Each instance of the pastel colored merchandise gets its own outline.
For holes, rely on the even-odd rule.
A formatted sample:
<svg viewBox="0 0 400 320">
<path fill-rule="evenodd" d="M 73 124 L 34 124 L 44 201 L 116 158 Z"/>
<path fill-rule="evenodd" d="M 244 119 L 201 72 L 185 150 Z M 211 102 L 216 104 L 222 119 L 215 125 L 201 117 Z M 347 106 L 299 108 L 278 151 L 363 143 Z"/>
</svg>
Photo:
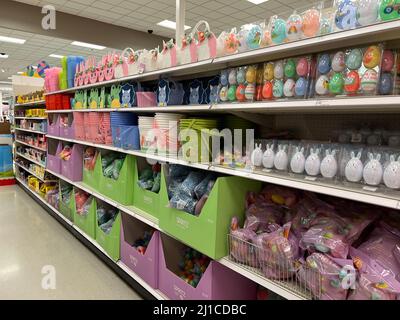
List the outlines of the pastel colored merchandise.
<svg viewBox="0 0 400 320">
<path fill-rule="evenodd" d="M 260 47 L 260 44 L 262 32 L 261 26 L 257 24 L 253 24 L 255 25 L 252 25 L 246 36 L 246 40 L 245 38 L 246 43 L 246 47 L 250 49 L 251 50 L 256 49 Z"/>
<path fill-rule="evenodd" d="M 378 18 L 379 2 L 378 0 L 358 0 L 357 7 L 357 20 L 358 24 L 362 26 L 366 26 L 374 23 L 377 22 Z"/>
<path fill-rule="evenodd" d="M 337 7 L 336 11 L 335 20 L 336 27 L 341 30 L 347 30 L 352 29 L 357 27 L 357 9 L 356 2 L 353 0 L 339 0 L 337 3 Z"/>
<path fill-rule="evenodd" d="M 95 199 L 91 196 L 78 188 L 74 188 L 73 195 L 73 219 L 74 223 L 78 228 L 86 233 L 90 237 L 95 241 L 96 235 L 96 214 Z"/>
<path fill-rule="evenodd" d="M 351 70 L 353 71 L 348 72 L 345 78 L 344 85 L 344 89 L 347 94 L 353 94 L 357 93 L 360 87 L 361 82 L 360 77 L 357 71 Z"/>
<path fill-rule="evenodd" d="M 284 73 L 285 77 L 292 78 L 296 75 L 296 65 L 294 60 L 292 59 L 288 59 L 285 64 L 284 71 Z"/>
<path fill-rule="evenodd" d="M 172 39 L 168 41 L 167 42 L 163 41 L 163 47 L 162 51 L 158 54 L 158 58 L 155 58 L 155 54 L 154 56 L 152 52 L 145 51 L 142 55 L 147 56 L 145 57 L 144 58 L 144 65 L 145 63 L 147 67 L 151 65 L 150 63 L 152 59 L 156 59 L 157 66 L 159 69 L 170 68 L 175 66 L 178 64 L 177 51 L 176 45 L 174 43 L 173 39 Z M 149 67 L 144 70 L 147 71 L 151 71 L 154 69 Z"/>
<path fill-rule="evenodd" d="M 50 170 L 55 172 L 56 173 L 61 174 L 61 160 L 58 156 L 62 149 L 62 145 L 61 142 L 57 142 L 56 140 L 50 140 L 48 143 L 47 155 L 46 160 L 47 158 L 47 162 L 46 167 Z"/>
<path fill-rule="evenodd" d="M 274 98 L 281 98 L 283 95 L 283 81 L 281 80 L 275 80 L 273 84 L 273 94 Z"/>
<path fill-rule="evenodd" d="M 340 51 L 334 54 L 332 61 L 332 67 L 333 71 L 338 72 L 343 72 L 346 66 L 345 63 L 345 55 L 343 51 Z"/>
<path fill-rule="evenodd" d="M 381 154 L 368 153 L 368 156 L 369 160 L 365 165 L 363 171 L 363 179 L 366 184 L 374 186 L 378 185 L 381 183 L 383 176 L 383 167 L 381 161 Z"/>
<path fill-rule="evenodd" d="M 321 75 L 317 80 L 315 88 L 317 94 L 320 95 L 327 95 L 329 92 L 329 78 L 325 75 Z"/>
<path fill-rule="evenodd" d="M 302 18 L 303 20 L 302 29 L 304 36 L 309 37 L 313 37 L 317 35 L 320 27 L 320 11 L 316 9 L 309 9 L 303 14 Z"/>
<path fill-rule="evenodd" d="M 354 49 L 353 49 L 346 55 L 346 59 L 345 61 L 346 67 L 350 69 L 351 70 L 356 70 L 360 68 L 362 64 L 363 60 L 363 55 L 362 51 L 358 48 Z"/>
<path fill-rule="evenodd" d="M 391 72 L 395 63 L 395 58 L 392 50 L 384 50 L 383 54 L 382 55 L 382 71 L 385 72 Z"/>
<path fill-rule="evenodd" d="M 197 62 L 198 58 L 197 45 L 197 41 L 195 38 L 193 33 L 197 30 L 196 29 L 192 29 L 194 30 L 188 35 L 183 37 L 180 47 L 179 51 L 178 51 L 180 63 L 183 64 L 193 63 Z"/>
<path fill-rule="evenodd" d="M 275 61 L 274 68 L 274 77 L 277 79 L 283 79 L 284 73 L 284 68 L 283 61 L 281 60 L 276 62 Z"/>
<path fill-rule="evenodd" d="M 382 20 L 385 21 L 396 19 L 400 18 L 400 0 L 382 0 L 380 3 L 379 11 L 379 15 Z"/>
<path fill-rule="evenodd" d="M 296 83 L 293 79 L 289 79 L 285 82 L 283 90 L 285 97 L 293 97 L 295 94 L 295 89 Z"/>
<path fill-rule="evenodd" d="M 205 21 L 199 21 L 197 24 L 197 28 L 195 28 L 197 31 L 197 52 L 199 61 L 209 59 L 215 58 L 217 54 L 217 39 L 215 35 L 211 30 L 209 24 Z M 200 25 L 204 25 L 204 31 L 197 30 L 202 26 Z"/>
<path fill-rule="evenodd" d="M 295 87 L 295 93 L 297 97 L 305 97 L 307 93 L 308 86 L 308 82 L 304 77 L 300 77 L 296 82 Z"/>
<path fill-rule="evenodd" d="M 381 61 L 381 48 L 380 48 L 377 46 L 370 46 L 366 51 L 364 54 L 363 59 L 363 63 L 366 68 L 373 69 L 379 65 L 380 65 Z"/>
<path fill-rule="evenodd" d="M 344 85 L 344 80 L 342 74 L 338 72 L 336 72 L 330 80 L 329 85 L 329 89 L 330 93 L 335 94 L 342 94 Z"/>
<path fill-rule="evenodd" d="M 304 77 L 308 75 L 310 69 L 309 67 L 309 63 L 307 59 L 308 58 L 303 57 L 302 58 L 301 57 L 297 63 L 296 70 L 297 74 L 301 77 Z"/>
<path fill-rule="evenodd" d="M 74 144 L 71 149 L 71 153 L 69 159 L 67 160 L 61 160 L 61 174 L 68 179 L 72 181 L 82 181 L 82 175 L 83 169 L 82 171 L 83 161 L 83 146 L 78 144 Z"/>
<path fill-rule="evenodd" d="M 295 13 L 290 16 L 286 22 L 286 30 L 287 36 L 290 41 L 298 40 L 302 38 L 302 18 L 299 14 Z"/>
<path fill-rule="evenodd" d="M 275 16 L 271 18 L 272 23 L 271 24 L 271 38 L 273 43 L 276 44 L 280 44 L 286 41 L 287 37 L 286 30 L 286 22 L 282 19 Z"/>
<path fill-rule="evenodd" d="M 376 71 L 372 69 L 368 69 L 364 74 L 361 79 L 361 88 L 364 92 L 369 93 L 374 93 L 376 90 L 378 83 L 378 75 Z"/>
</svg>

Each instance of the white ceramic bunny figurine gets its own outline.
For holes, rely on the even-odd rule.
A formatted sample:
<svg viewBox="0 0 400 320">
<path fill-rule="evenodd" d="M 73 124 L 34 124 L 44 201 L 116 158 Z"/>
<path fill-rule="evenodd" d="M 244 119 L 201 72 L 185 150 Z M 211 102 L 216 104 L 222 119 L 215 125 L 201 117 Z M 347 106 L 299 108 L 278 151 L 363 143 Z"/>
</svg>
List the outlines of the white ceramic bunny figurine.
<svg viewBox="0 0 400 320">
<path fill-rule="evenodd" d="M 256 147 L 253 151 L 251 155 L 251 161 L 252 165 L 256 167 L 260 167 L 262 165 L 263 153 L 261 149 L 262 144 L 257 145 L 256 143 Z"/>
<path fill-rule="evenodd" d="M 327 149 L 325 153 L 326 154 L 323 160 L 322 160 L 320 168 L 322 176 L 325 178 L 332 178 L 336 176 L 338 169 L 338 163 L 335 156 L 336 156 L 336 150 L 333 150 Z"/>
<path fill-rule="evenodd" d="M 361 160 L 361 151 L 358 152 L 357 157 L 353 151 L 351 153 L 351 158 L 346 165 L 345 170 L 345 176 L 348 181 L 353 182 L 358 182 L 362 179 L 363 173 L 363 164 Z"/>
<path fill-rule="evenodd" d="M 288 165 L 288 162 L 287 145 L 279 145 L 277 154 L 275 156 L 274 161 L 274 165 L 277 170 L 286 170 Z"/>
<path fill-rule="evenodd" d="M 400 155 L 398 158 L 396 162 L 395 157 L 396 156 L 392 155 L 390 157 L 390 162 L 384 171 L 383 176 L 383 180 L 385 184 L 388 188 L 395 189 L 399 189 L 400 187 Z"/>
<path fill-rule="evenodd" d="M 380 184 L 382 180 L 383 174 L 383 167 L 380 161 L 381 159 L 381 154 L 378 153 L 374 158 L 374 153 L 368 153 L 369 160 L 367 164 L 365 166 L 363 172 L 363 178 L 366 184 L 375 186 Z"/>
<path fill-rule="evenodd" d="M 304 172 L 305 166 L 305 164 L 304 147 L 296 147 L 295 152 L 295 153 L 292 158 L 290 164 L 291 170 L 295 173 L 299 174 Z"/>
<path fill-rule="evenodd" d="M 310 154 L 307 158 L 305 164 L 305 169 L 308 175 L 312 176 L 316 176 L 320 173 L 320 169 L 321 161 L 319 156 L 320 150 L 319 148 L 311 148 L 310 150 Z"/>
<path fill-rule="evenodd" d="M 273 168 L 274 166 L 274 162 L 275 154 L 273 148 L 273 144 L 267 144 L 266 146 L 267 148 L 263 155 L 262 162 L 264 168 L 269 169 Z"/>
</svg>

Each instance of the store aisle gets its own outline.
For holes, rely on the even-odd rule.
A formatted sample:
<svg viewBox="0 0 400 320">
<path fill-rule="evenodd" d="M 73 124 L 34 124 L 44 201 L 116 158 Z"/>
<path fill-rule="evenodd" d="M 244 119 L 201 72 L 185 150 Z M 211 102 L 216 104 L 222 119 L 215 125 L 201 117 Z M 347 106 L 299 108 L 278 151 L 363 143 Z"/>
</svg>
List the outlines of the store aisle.
<svg viewBox="0 0 400 320">
<path fill-rule="evenodd" d="M 18 186 L 0 187 L 0 299 L 141 299 L 138 295 L 122 280 L 87 248 L 81 243 Z M 52 290 L 46 290 L 42 288 L 42 268 L 47 265 L 54 266 L 56 273 L 56 288 Z"/>
</svg>

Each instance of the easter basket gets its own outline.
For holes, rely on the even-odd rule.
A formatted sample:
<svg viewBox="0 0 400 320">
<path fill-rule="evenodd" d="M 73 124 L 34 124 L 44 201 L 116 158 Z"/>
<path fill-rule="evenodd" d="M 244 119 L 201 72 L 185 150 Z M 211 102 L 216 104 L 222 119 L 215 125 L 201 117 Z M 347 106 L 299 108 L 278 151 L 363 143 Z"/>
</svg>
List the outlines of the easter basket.
<svg viewBox="0 0 400 320">
<path fill-rule="evenodd" d="M 173 67 L 177 65 L 178 63 L 177 53 L 176 46 L 172 39 L 167 42 L 163 41 L 163 49 L 159 55 L 158 56 L 158 69 L 161 69 Z"/>
<path fill-rule="evenodd" d="M 217 39 L 214 33 L 210 29 L 209 25 L 207 21 L 202 20 L 198 22 L 194 29 L 197 30 L 198 35 L 197 46 L 197 55 L 198 61 L 204 60 L 216 57 L 217 53 Z M 204 25 L 205 27 L 204 31 L 199 31 L 200 25 Z"/>
<path fill-rule="evenodd" d="M 117 64 L 115 68 L 115 78 L 118 79 L 124 77 L 125 77 L 139 73 L 138 62 L 138 56 L 134 51 L 133 49 L 128 47 L 122 53 L 119 57 Z"/>
<path fill-rule="evenodd" d="M 138 61 L 139 61 L 139 73 L 148 72 L 150 72 L 158 69 L 158 65 L 159 53 L 157 47 L 156 49 L 148 50 L 144 49 L 140 54 Z"/>
</svg>

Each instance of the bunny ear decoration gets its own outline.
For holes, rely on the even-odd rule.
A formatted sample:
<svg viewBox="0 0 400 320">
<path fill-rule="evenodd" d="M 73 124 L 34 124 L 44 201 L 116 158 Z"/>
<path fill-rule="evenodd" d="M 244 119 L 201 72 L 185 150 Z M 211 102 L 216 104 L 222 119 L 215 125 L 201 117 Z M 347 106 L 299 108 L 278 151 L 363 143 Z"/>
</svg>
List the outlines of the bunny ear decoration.
<svg viewBox="0 0 400 320">
<path fill-rule="evenodd" d="M 328 156 L 330 155 L 330 149 L 326 149 L 325 151 L 325 155 Z"/>
<path fill-rule="evenodd" d="M 374 155 L 370 152 L 368 152 L 368 157 L 371 161 L 372 160 L 374 159 Z"/>
<path fill-rule="evenodd" d="M 351 158 L 355 158 L 355 154 L 352 150 L 350 154 Z"/>
<path fill-rule="evenodd" d="M 400 161 L 400 154 L 397 160 L 399 163 Z M 394 155 L 393 158 L 394 159 L 395 159 Z"/>
<path fill-rule="evenodd" d="M 316 148 L 315 153 L 317 156 L 320 152 L 320 149 L 318 148 Z"/>
<path fill-rule="evenodd" d="M 361 151 L 359 151 L 357 155 L 357 158 L 360 159 L 361 159 Z"/>
<path fill-rule="evenodd" d="M 304 153 L 305 148 L 303 146 L 300 151 L 302 153 Z"/>
<path fill-rule="evenodd" d="M 395 156 L 394 155 L 390 155 L 390 162 L 395 162 Z M 400 155 L 399 158 L 400 160 Z"/>
<path fill-rule="evenodd" d="M 310 151 L 311 154 L 315 153 L 314 152 L 314 148 L 311 148 Z"/>
<path fill-rule="evenodd" d="M 376 157 L 376 160 L 379 161 L 380 161 L 381 157 L 381 155 L 379 152 Z"/>
<path fill-rule="evenodd" d="M 336 155 L 336 150 L 332 150 L 331 155 L 334 156 Z"/>
<path fill-rule="evenodd" d="M 295 147 L 295 152 L 298 153 L 300 151 L 298 146 Z"/>
</svg>

